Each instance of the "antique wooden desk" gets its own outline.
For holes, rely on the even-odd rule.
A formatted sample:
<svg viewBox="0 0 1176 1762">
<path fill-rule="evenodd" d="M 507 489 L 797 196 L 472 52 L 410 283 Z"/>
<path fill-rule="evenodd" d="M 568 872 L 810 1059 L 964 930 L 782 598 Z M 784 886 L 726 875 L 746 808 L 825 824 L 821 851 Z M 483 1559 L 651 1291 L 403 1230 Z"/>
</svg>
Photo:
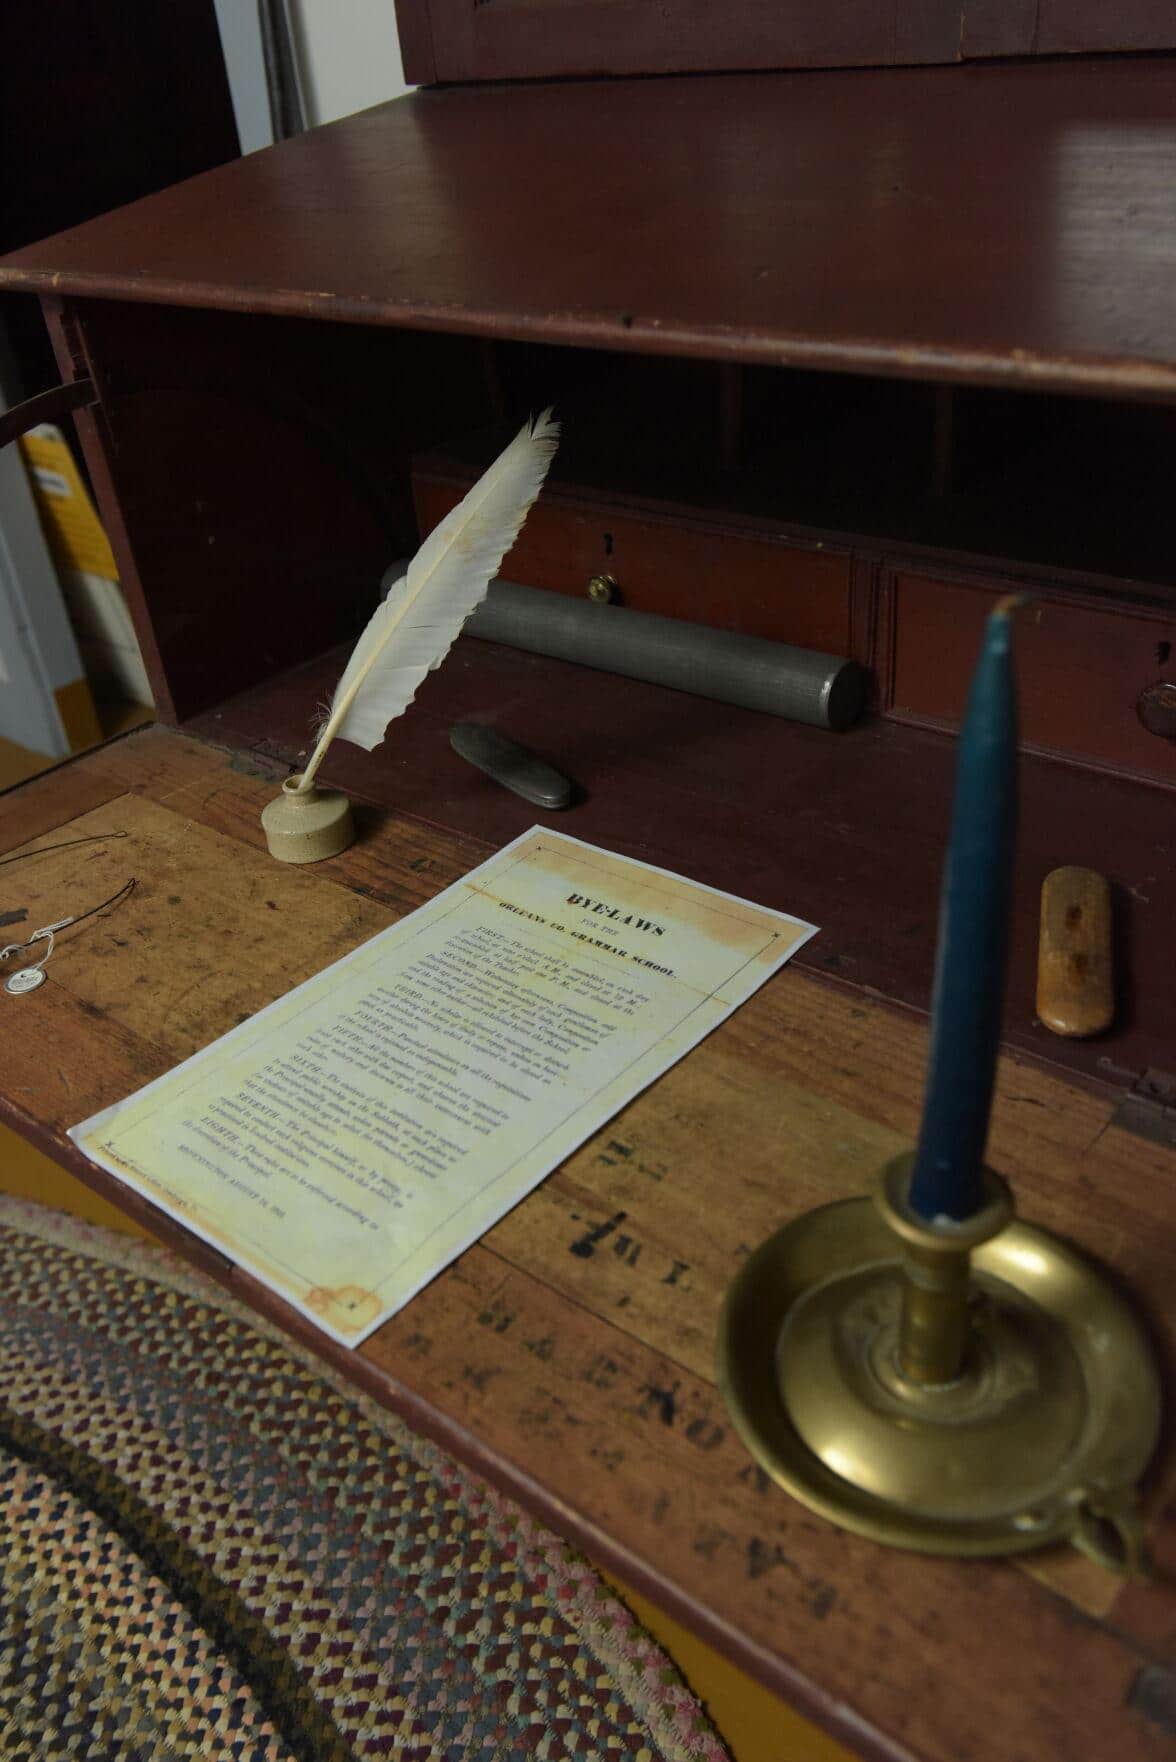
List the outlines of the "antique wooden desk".
<svg viewBox="0 0 1176 1762">
<path fill-rule="evenodd" d="M 1166 536 L 1176 364 L 1175 68 L 1158 58 L 1100 64 L 732 76 L 427 92 L 285 144 L 8 259 L 0 285 L 42 293 L 167 727 L 128 737 L 3 799 L 0 846 L 118 828 L 130 836 L 8 869 L 5 893 L 31 912 L 136 874 L 130 902 L 64 940 L 41 991 L 6 1003 L 2 1116 L 104 1192 L 112 1185 L 76 1157 L 64 1128 L 149 1079 L 433 892 L 538 815 L 460 765 L 444 736 L 459 714 L 490 717 L 576 775 L 586 798 L 558 822 L 572 832 L 810 917 L 826 927 L 797 963 L 590 1143 L 357 1355 L 312 1340 L 353 1377 L 665 1604 L 864 1753 L 895 1758 L 1161 1757 L 1175 1731 L 1172 1454 L 1163 1450 L 1147 1490 L 1157 1580 L 1125 1586 L 1075 1557 L 963 1566 L 888 1553 L 833 1531 L 766 1485 L 740 1449 L 715 1394 L 711 1365 L 716 1307 L 743 1255 L 787 1215 L 859 1187 L 916 1123 L 957 700 L 980 611 L 1009 580 L 1034 583 L 1041 610 L 1023 640 L 1027 752 L 1005 1062 L 991 1150 L 1030 1219 L 1061 1229 L 1129 1282 L 1171 1367 L 1174 1149 L 1163 1072 L 1176 1070 L 1172 743 L 1136 717 L 1137 698 L 1171 682 L 1176 599 Z M 257 813 L 291 764 L 383 566 L 416 538 L 411 494 L 461 476 L 467 440 L 554 395 L 568 426 L 568 465 L 516 573 L 573 592 L 587 567 L 611 563 L 629 601 L 859 654 L 878 678 L 876 714 L 836 737 L 464 639 L 392 739 L 372 755 L 335 748 L 327 773 L 367 805 L 357 847 L 320 871 L 289 872 L 264 856 Z M 1043 873 L 1061 861 L 1104 868 L 1117 884 L 1123 980 L 1117 1028 L 1087 1046 L 1051 1040 L 1032 1015 L 1035 906 Z M 118 1201 L 305 1339 L 308 1326 L 135 1198 Z"/>
</svg>

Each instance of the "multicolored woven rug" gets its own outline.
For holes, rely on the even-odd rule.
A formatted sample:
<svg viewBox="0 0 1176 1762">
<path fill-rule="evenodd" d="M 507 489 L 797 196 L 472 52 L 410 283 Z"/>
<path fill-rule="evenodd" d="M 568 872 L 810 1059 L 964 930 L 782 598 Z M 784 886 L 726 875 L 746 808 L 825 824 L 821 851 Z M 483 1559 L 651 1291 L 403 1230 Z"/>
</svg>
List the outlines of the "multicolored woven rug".
<svg viewBox="0 0 1176 1762">
<path fill-rule="evenodd" d="M 588 1567 L 554 1537 L 162 1250 L 19 1201 L 0 1197 L 0 1756 L 7 1762 L 180 1762 L 320 1762 L 391 1756 L 402 1762 L 497 1762 L 520 1757 L 637 1762 L 726 1762 L 726 1753 L 665 1656 Z"/>
</svg>

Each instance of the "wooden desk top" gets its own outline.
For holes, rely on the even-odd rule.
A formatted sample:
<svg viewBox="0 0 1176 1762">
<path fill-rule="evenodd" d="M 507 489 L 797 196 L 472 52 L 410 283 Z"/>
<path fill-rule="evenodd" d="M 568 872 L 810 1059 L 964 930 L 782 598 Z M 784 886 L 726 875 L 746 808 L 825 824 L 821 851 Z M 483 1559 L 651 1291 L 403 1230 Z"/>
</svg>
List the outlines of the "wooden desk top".
<svg viewBox="0 0 1176 1762">
<path fill-rule="evenodd" d="M 440 330 L 616 350 L 1168 399 L 1176 393 L 1176 57 L 1116 57 L 1096 61 L 569 82 L 425 91 L 301 135 L 18 252 L 0 264 L 0 288 Z"/>
<path fill-rule="evenodd" d="M 915 1127 L 926 1044 L 921 1024 L 874 1001 L 788 969 L 611 1123 L 356 1353 L 334 1345 L 248 1277 L 79 1156 L 64 1130 L 140 1086 L 434 893 L 485 856 L 486 847 L 389 811 L 361 809 L 362 839 L 346 856 L 308 872 L 280 867 L 265 854 L 257 817 L 277 778 L 263 763 L 166 731 L 146 730 L 21 787 L 0 800 L 2 849 L 119 829 L 127 838 L 53 853 L 0 871 L 0 906 L 38 924 L 137 878 L 135 893 L 117 911 L 62 936 L 45 986 L 25 999 L 5 998 L 0 1117 L 341 1368 L 360 1385 L 656 1599 L 866 1756 L 944 1762 L 1042 1762 L 1051 1757 L 1138 1759 L 1169 1757 L 1176 1724 L 1174 1459 L 1166 1450 L 1152 1474 L 1146 1505 L 1159 1579 L 1127 1585 L 1066 1550 L 1009 1562 L 956 1563 L 889 1552 L 831 1528 L 767 1483 L 740 1447 L 715 1390 L 712 1357 L 717 1308 L 744 1255 L 783 1220 L 814 1204 L 853 1193 Z M 1016 1186 L 1023 1216 L 1065 1233 L 1129 1283 L 1171 1369 L 1176 1256 L 1169 1219 L 1176 1155 L 1113 1124 L 1114 1097 L 1072 1088 L 1029 1062 L 1008 1058 L 1002 1068 L 991 1158 Z"/>
</svg>

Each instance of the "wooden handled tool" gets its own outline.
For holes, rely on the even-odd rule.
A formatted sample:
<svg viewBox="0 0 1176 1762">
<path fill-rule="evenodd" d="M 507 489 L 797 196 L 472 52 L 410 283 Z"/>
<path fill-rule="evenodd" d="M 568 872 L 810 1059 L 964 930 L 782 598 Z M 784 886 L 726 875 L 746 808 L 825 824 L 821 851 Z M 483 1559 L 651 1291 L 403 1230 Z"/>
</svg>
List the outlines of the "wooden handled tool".
<svg viewBox="0 0 1176 1762">
<path fill-rule="evenodd" d="M 1108 1028 L 1114 1015 L 1111 894 L 1104 875 L 1086 868 L 1070 866 L 1053 870 L 1042 885 L 1036 1005 L 1040 1020 L 1055 1033 L 1069 1037 L 1090 1037 Z"/>
</svg>

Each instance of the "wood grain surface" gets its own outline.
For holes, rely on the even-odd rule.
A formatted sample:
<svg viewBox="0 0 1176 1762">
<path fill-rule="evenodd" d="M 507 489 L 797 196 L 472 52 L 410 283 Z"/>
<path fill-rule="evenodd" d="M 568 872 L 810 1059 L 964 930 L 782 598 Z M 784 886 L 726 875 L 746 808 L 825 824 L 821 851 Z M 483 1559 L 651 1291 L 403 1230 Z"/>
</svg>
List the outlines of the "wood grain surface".
<svg viewBox="0 0 1176 1762">
<path fill-rule="evenodd" d="M 1176 248 L 1176 64 L 1166 57 L 1102 62 L 733 75 L 423 91 L 279 144 L 8 257 L 0 267 L 0 287 L 477 334 L 638 352 L 797 365 L 908 377 L 1171 398 L 1176 388 L 1176 305 L 1170 297 Z"/>
<path fill-rule="evenodd" d="M 858 1191 L 880 1159 L 911 1138 L 918 1114 L 926 1035 L 916 1020 L 788 969 L 610 1123 L 356 1353 L 332 1344 L 260 1286 L 79 1156 L 64 1130 L 149 1080 L 468 870 L 487 847 L 395 813 L 360 808 L 360 842 L 329 866 L 291 872 L 266 857 L 257 817 L 281 772 L 193 739 L 154 730 L 131 736 L 1 798 L 0 845 L 6 850 L 117 829 L 128 837 L 47 854 L 0 869 L 0 903 L 36 924 L 105 896 L 133 873 L 135 893 L 107 915 L 63 935 L 38 993 L 1 1001 L 6 1021 L 0 1116 L 388 1403 L 866 1755 L 960 1762 L 1039 1762 L 1045 1757 L 1149 1759 L 1170 1755 L 1176 1554 L 1171 1453 L 1166 1448 L 1150 1477 L 1146 1504 L 1159 1578 L 1129 1587 L 1063 1551 L 1021 1563 L 956 1563 L 893 1553 L 839 1532 L 768 1485 L 739 1445 L 715 1388 L 712 1360 L 717 1308 L 744 1256 L 768 1232 L 804 1208 Z M 990 1156 L 1015 1185 L 1024 1217 L 1066 1233 L 1131 1288 L 1171 1372 L 1176 1253 L 1168 1220 L 1176 1155 L 1116 1128 L 1112 1094 L 1071 1088 L 1028 1059 L 1003 1059 Z"/>
</svg>

